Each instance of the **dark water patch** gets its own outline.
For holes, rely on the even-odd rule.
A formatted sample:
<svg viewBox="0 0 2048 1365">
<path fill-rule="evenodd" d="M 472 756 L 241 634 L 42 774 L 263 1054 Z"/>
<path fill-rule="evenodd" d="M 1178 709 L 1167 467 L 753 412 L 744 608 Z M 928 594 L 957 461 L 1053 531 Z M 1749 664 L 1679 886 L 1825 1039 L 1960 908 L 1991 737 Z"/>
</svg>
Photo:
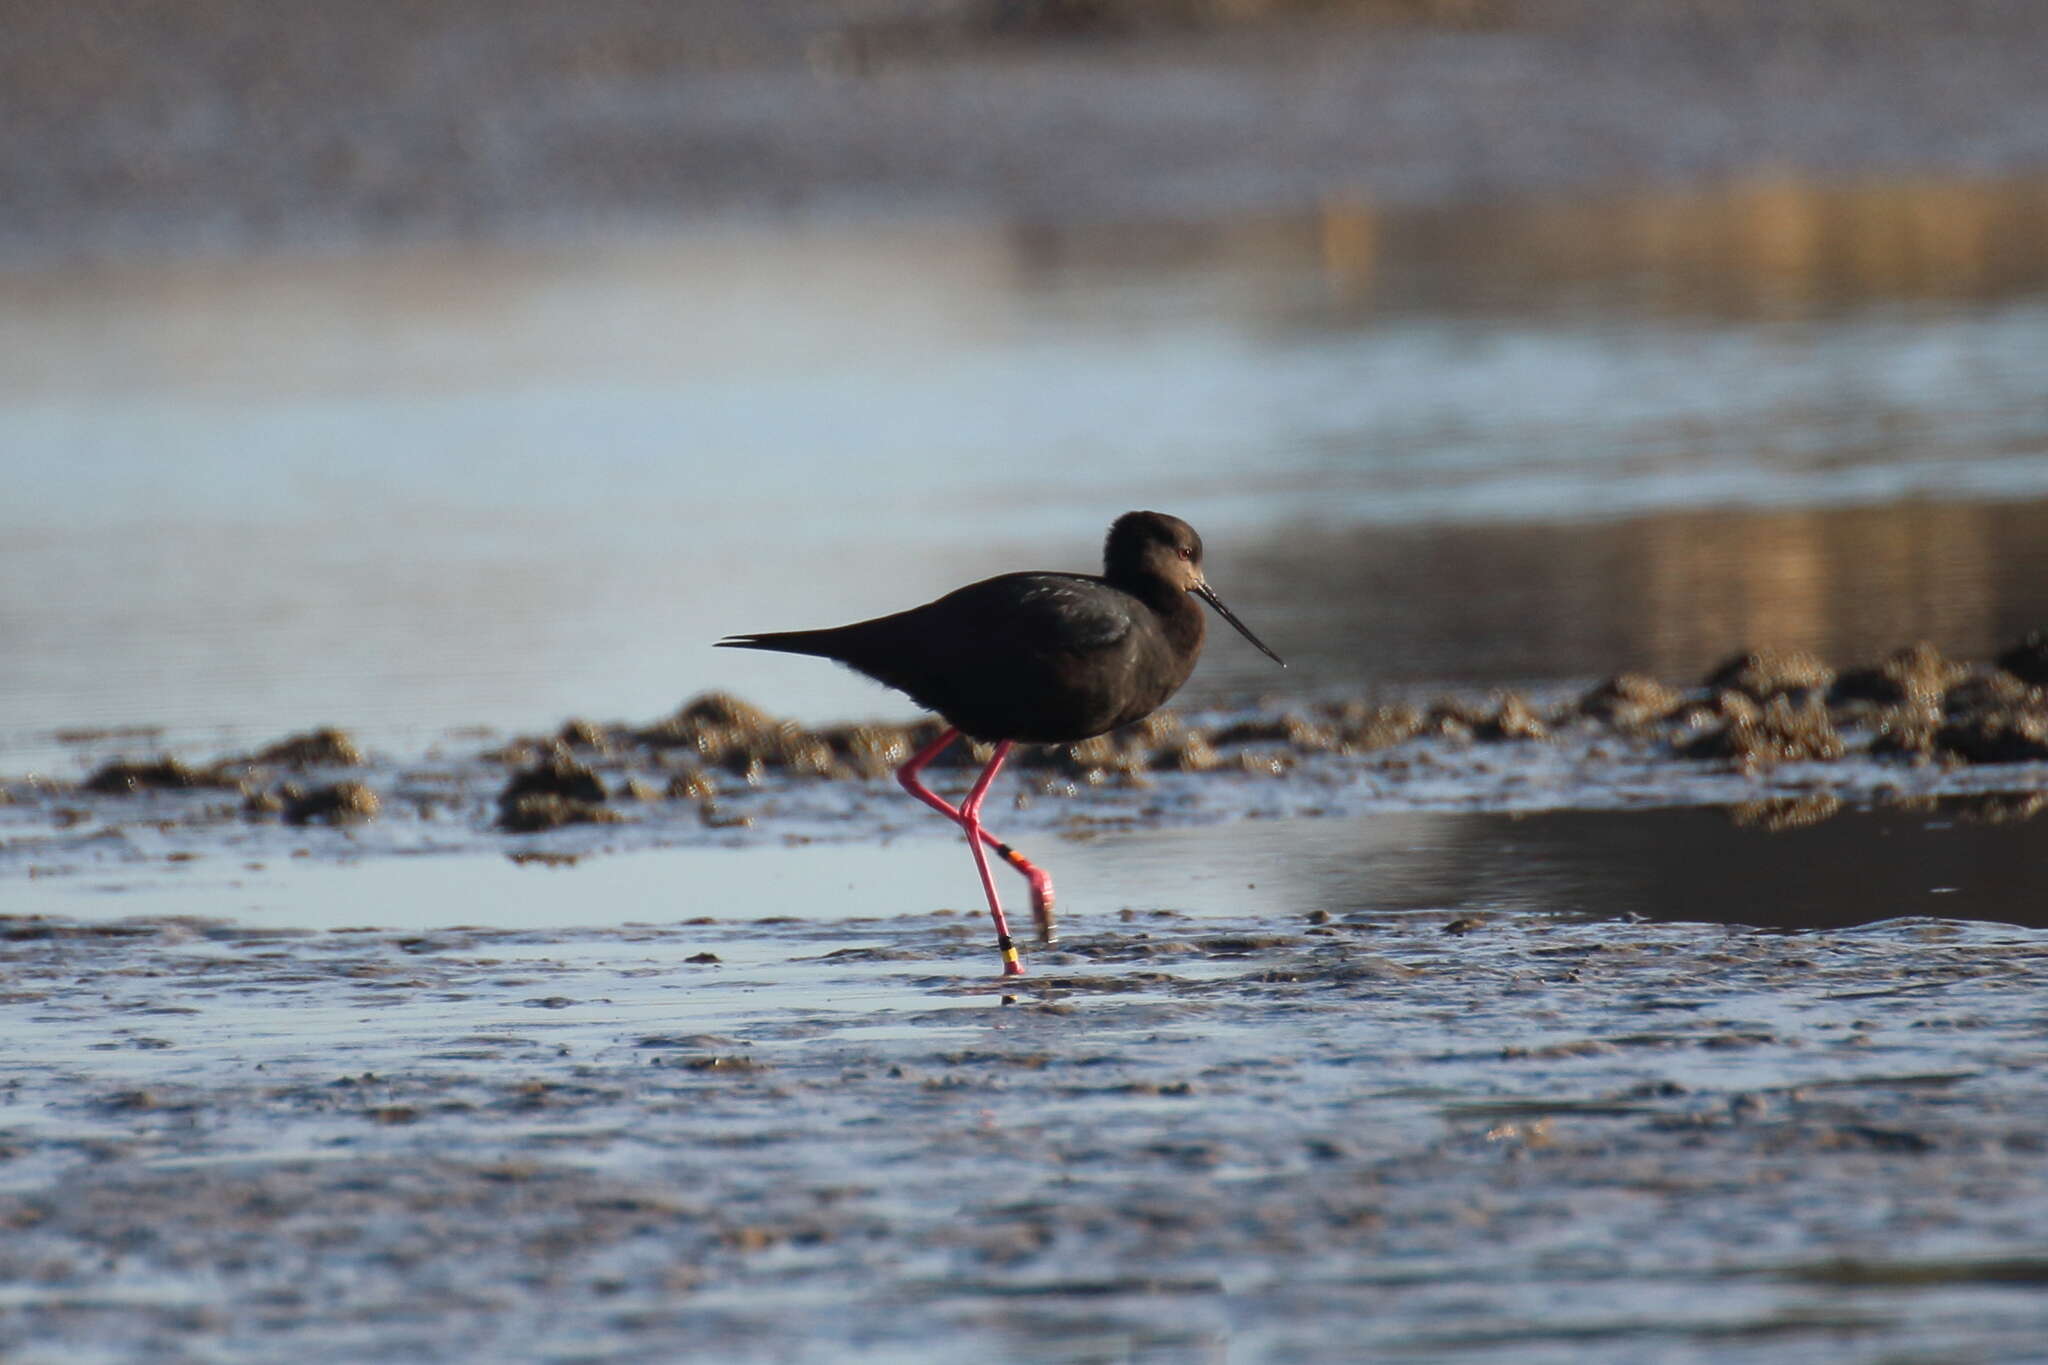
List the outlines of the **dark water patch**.
<svg viewBox="0 0 2048 1365">
<path fill-rule="evenodd" d="M 1826 820 L 1780 828 L 1759 828 L 1744 809 L 1655 810 L 1624 813 L 1552 812 L 1479 822 L 1472 843 L 1497 838 L 1494 850 L 1476 855 L 1505 877 L 1513 867 L 1526 882 L 1543 886 L 1550 906 L 1598 916 L 1748 925 L 1780 929 L 1839 928 L 1908 916 L 1952 914 L 2036 928 L 2048 927 L 2048 908 L 2034 892 L 2048 875 L 2048 847 L 2025 830 L 1971 819 L 1982 805 L 1970 798 L 1919 808 L 1843 809 Z"/>
<path fill-rule="evenodd" d="M 1788 1279 L 1850 1287 L 1884 1287 L 1913 1288 L 1952 1284 L 2014 1285 L 2048 1285 L 2048 1258 L 1997 1259 L 1900 1262 L 1849 1259 L 1811 1266 L 1788 1267 L 1776 1272 Z"/>
<path fill-rule="evenodd" d="M 1591 1350 L 1609 1347 L 1635 1351 L 1652 1351 L 1676 1345 L 1806 1342 L 1808 1350 L 1848 1338 L 1870 1340 L 1898 1331 L 1898 1318 L 1881 1312 L 1854 1313 L 1824 1310 L 1730 1321 L 1700 1318 L 1674 1320 L 1628 1316 L 1571 1323 L 1525 1323 L 1487 1332 L 1452 1332 L 1421 1334 L 1389 1344 L 1396 1352 L 1479 1352 L 1514 1349 L 1526 1359 L 1529 1353 L 1555 1347 Z"/>
</svg>

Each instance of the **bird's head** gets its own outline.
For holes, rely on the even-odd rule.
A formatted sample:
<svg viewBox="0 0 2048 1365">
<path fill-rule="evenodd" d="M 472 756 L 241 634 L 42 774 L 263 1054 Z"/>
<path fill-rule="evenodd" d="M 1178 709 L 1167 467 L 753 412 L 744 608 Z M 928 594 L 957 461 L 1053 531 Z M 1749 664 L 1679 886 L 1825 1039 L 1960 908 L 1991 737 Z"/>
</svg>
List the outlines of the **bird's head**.
<svg viewBox="0 0 2048 1365">
<path fill-rule="evenodd" d="M 1161 583 L 1175 591 L 1192 593 L 1201 598 L 1252 644 L 1284 668 L 1286 663 L 1251 632 L 1229 609 L 1207 583 L 1202 569 L 1203 547 L 1200 535 L 1182 519 L 1154 511 L 1131 511 L 1118 518 L 1110 528 L 1104 550 L 1105 577 L 1110 583 L 1131 589 Z"/>
</svg>

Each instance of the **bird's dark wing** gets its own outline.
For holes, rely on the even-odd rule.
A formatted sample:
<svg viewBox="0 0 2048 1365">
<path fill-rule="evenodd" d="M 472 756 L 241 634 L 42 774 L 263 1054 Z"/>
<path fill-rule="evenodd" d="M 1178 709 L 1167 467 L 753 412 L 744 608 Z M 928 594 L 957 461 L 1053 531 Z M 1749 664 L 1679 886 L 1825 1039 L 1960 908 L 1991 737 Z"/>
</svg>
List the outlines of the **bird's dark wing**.
<svg viewBox="0 0 2048 1365">
<path fill-rule="evenodd" d="M 983 669 L 997 666 L 1028 667 L 1034 659 L 1083 658 L 1121 647 L 1134 632 L 1140 603 L 1096 578 L 1075 574 L 1035 572 L 1004 575 L 966 586 L 917 611 L 919 632 L 944 654 L 976 661 Z"/>
<path fill-rule="evenodd" d="M 1098 579 L 1067 573 L 1018 573 L 972 583 L 927 605 L 859 626 L 858 648 L 840 656 L 862 671 L 903 692 L 978 737 L 1081 737 L 1114 712 L 1116 687 L 1141 632 L 1141 603 Z"/>
<path fill-rule="evenodd" d="M 1129 595 L 1091 576 L 1040 572 L 1007 575 L 959 590 L 954 596 L 970 595 L 969 602 L 984 606 L 977 616 L 985 622 L 989 633 L 1014 647 L 1038 652 L 1086 655 L 1120 646 L 1133 632 L 1141 605 Z"/>
</svg>

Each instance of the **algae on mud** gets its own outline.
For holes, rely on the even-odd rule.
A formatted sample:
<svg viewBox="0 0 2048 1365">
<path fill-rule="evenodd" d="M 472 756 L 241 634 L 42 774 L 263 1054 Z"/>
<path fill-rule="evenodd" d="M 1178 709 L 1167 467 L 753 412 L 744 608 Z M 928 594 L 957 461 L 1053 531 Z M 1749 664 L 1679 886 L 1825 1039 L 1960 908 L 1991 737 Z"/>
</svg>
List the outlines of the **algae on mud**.
<svg viewBox="0 0 2048 1365">
<path fill-rule="evenodd" d="M 1864 805 L 2048 790 L 2048 692 L 2022 675 L 2037 670 L 2038 632 L 1987 663 L 1953 662 L 1922 641 L 1872 664 L 1838 671 L 1805 654 L 1753 650 L 1731 657 L 1690 690 L 1625 673 L 1575 695 L 1450 695 L 1422 702 L 1349 699 L 1183 714 L 1164 710 L 1132 726 L 1076 744 L 1020 748 L 1017 824 L 1075 834 L 1262 815 L 1345 814 L 1373 808 L 1551 809 L 1794 802 L 1816 797 Z M 303 845 L 328 854 L 496 848 L 502 835 L 550 838 L 570 852 L 788 838 L 866 838 L 904 828 L 901 813 L 874 799 L 898 763 L 937 736 L 939 721 L 801 727 L 725 694 L 704 694 L 652 725 L 567 722 L 554 734 L 488 742 L 459 756 L 446 745 L 425 761 L 367 760 L 351 737 L 332 728 L 209 762 L 174 754 L 91 758 L 119 738 L 74 745 L 92 771 L 76 781 L 47 776 L 0 782 L 0 867 L 47 872 L 139 858 L 166 835 L 181 848 L 277 852 L 276 821 L 294 831 L 282 845 L 297 850 L 305 825 L 347 827 L 346 843 Z M 987 761 L 989 746 L 964 744 L 938 761 L 943 770 Z"/>
</svg>

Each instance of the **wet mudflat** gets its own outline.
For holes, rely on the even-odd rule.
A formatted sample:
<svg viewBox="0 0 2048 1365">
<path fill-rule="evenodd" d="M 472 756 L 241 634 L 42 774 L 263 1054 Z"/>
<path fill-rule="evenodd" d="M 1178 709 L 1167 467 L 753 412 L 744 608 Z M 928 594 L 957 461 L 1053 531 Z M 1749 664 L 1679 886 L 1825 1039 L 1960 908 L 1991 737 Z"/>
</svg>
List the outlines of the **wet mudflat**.
<svg viewBox="0 0 2048 1365">
<path fill-rule="evenodd" d="M 1203 816 L 1040 823 L 1033 847 L 1061 877 L 1066 937 L 1003 984 L 962 851 L 934 828 L 878 846 L 774 837 L 755 824 L 706 839 L 578 844 L 634 826 L 575 825 L 537 836 L 474 828 L 436 855 L 370 837 L 404 824 L 172 823 L 162 851 L 13 868 L 0 930 L 0 1350 L 12 1358 L 807 1359 L 1480 1359 L 1511 1351 L 1521 1360 L 2026 1359 L 2048 1327 L 2048 1019 L 2040 797 L 2014 791 L 1862 801 L 1816 792 L 1809 763 L 1794 777 L 1721 772 L 1706 780 L 1762 793 L 1742 803 L 1492 810 L 1470 789 L 1433 808 L 1294 820 L 1217 812 L 1290 782 L 1214 770 Z M 1959 774 L 2020 788 L 2037 765 L 2004 763 Z M 871 815 L 867 784 L 809 779 Z M 1666 757 L 1667 794 L 1694 790 Z"/>
<path fill-rule="evenodd" d="M 962 1359 L 1444 1359 L 1603 1360 L 2024 1359 L 2048 1330 L 2043 997 L 2048 941 L 2039 931 L 1919 918 L 1805 934 L 1526 913 L 1385 910 L 1341 896 L 1285 917 L 1138 908 L 1093 918 L 1019 984 L 998 987 L 976 916 L 738 919 L 558 930 L 278 931 L 186 918 L 0 920 L 7 1038 L 0 1150 L 0 1346 L 13 1358 Z"/>
</svg>

